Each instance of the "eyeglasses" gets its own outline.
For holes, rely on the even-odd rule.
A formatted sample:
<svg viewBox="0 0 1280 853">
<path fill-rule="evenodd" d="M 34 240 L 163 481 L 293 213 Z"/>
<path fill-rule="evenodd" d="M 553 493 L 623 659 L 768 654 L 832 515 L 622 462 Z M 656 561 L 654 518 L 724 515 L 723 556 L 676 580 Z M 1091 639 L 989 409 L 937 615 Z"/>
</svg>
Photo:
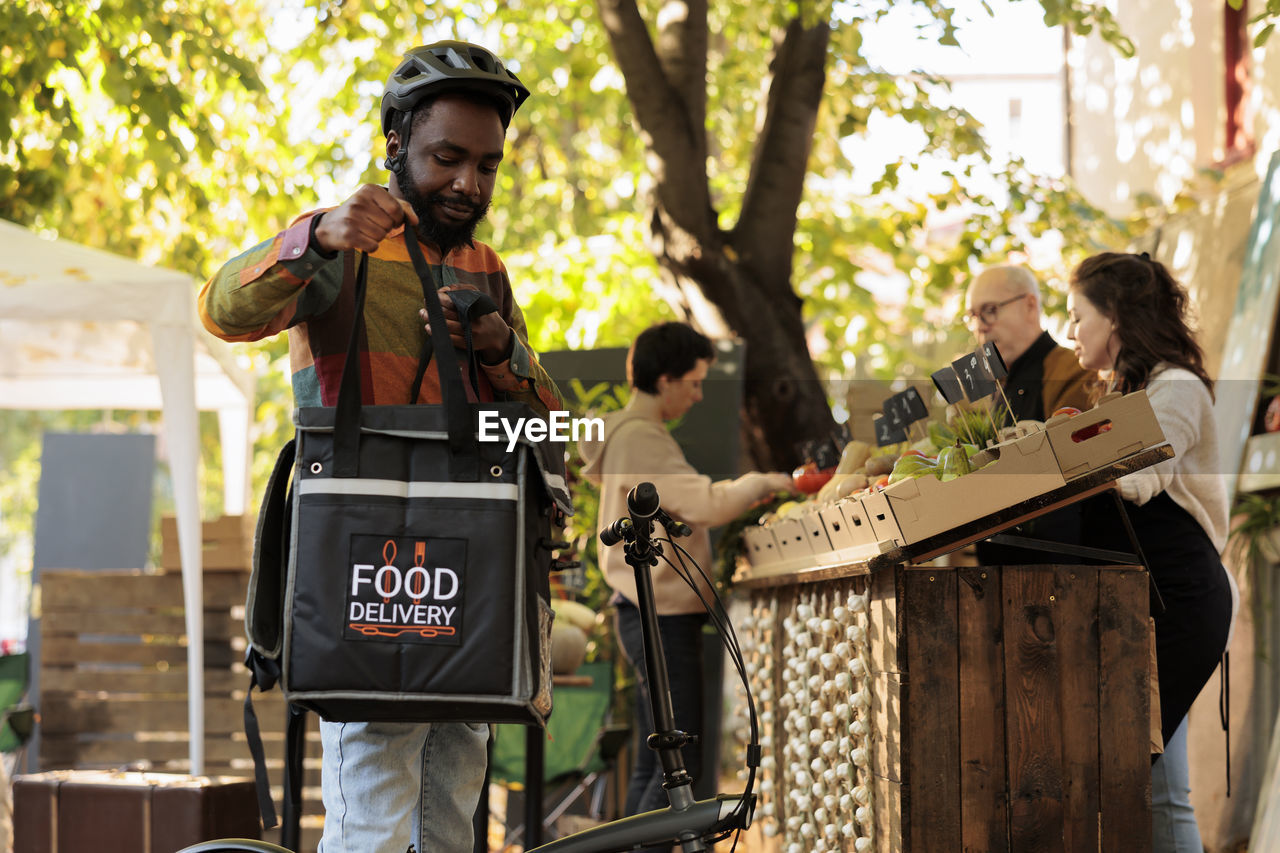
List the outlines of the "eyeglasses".
<svg viewBox="0 0 1280 853">
<path fill-rule="evenodd" d="M 963 315 L 962 320 L 967 327 L 973 328 L 980 318 L 984 324 L 990 325 L 995 322 L 1000 309 L 1014 302 L 1024 298 L 1028 295 L 1024 293 L 999 302 L 990 302 L 982 304 L 975 310 L 969 310 Z"/>
</svg>

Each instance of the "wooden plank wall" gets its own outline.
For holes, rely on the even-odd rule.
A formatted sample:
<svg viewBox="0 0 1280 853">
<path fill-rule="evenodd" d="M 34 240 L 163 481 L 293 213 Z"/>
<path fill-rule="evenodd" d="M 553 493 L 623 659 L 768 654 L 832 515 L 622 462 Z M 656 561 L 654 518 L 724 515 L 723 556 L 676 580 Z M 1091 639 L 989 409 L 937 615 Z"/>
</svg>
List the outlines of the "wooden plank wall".
<svg viewBox="0 0 1280 853">
<path fill-rule="evenodd" d="M 927 567 L 897 570 L 897 655 L 901 685 L 901 823 L 905 851 L 976 850 L 1005 853 L 1137 853 L 1150 850 L 1149 666 L 1146 574 L 1135 567 L 1020 566 L 951 569 Z"/>
<path fill-rule="evenodd" d="M 42 574 L 42 658 L 40 665 L 41 769 L 106 769 L 127 768 L 186 773 L 188 769 L 186 634 L 183 613 L 182 580 L 179 572 L 44 570 Z M 243 610 L 249 574 L 242 571 L 207 571 L 204 575 L 205 735 L 205 775 L 252 777 L 253 768 L 243 729 L 243 704 L 249 676 L 242 662 L 245 649 Z M 278 810 L 280 802 L 285 707 L 279 690 L 253 696 Z M 319 800 L 320 745 L 314 715 L 310 715 L 304 772 L 303 849 L 316 849 L 322 812 Z M 278 830 L 264 832 L 265 839 L 279 841 Z"/>
<path fill-rule="evenodd" d="M 955 618 L 938 618 L 956 612 L 956 571 L 929 569 L 903 571 L 900 583 L 899 663 L 902 683 L 904 785 L 901 790 L 903 831 L 907 850 L 953 850 L 961 833 L 959 769 L 960 759 L 958 653 L 958 632 Z"/>
<path fill-rule="evenodd" d="M 959 774 L 960 814 L 971 816 L 960 823 L 964 849 L 1008 853 L 1008 842 L 1004 829 L 1008 821 L 1006 788 L 1004 649 L 998 579 L 986 568 L 956 569 L 957 623 L 966 627 L 959 633 L 958 668 L 970 676 L 960 680 L 958 725 L 963 754 Z"/>
</svg>

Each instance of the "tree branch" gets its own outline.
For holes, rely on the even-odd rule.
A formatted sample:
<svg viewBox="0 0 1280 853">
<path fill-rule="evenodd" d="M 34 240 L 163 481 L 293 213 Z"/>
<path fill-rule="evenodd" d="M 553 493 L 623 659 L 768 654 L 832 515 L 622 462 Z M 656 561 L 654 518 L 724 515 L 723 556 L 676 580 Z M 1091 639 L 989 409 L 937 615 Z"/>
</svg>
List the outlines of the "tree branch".
<svg viewBox="0 0 1280 853">
<path fill-rule="evenodd" d="M 709 237 L 716 220 L 710 206 L 705 163 L 706 139 L 705 126 L 692 124 L 687 100 L 668 76 L 649 36 L 647 27 L 633 0 L 597 0 L 598 7 L 612 46 L 614 57 L 626 81 L 627 95 L 644 136 L 661 205 L 686 230 L 701 237 Z M 705 65 L 705 32 L 702 36 L 702 65 Z M 679 64 L 687 70 L 687 60 Z"/>
<path fill-rule="evenodd" d="M 769 88 L 765 121 L 753 160 L 740 218 L 732 236 L 732 245 L 749 267 L 756 269 L 762 286 L 790 291 L 796 212 L 801 199 L 825 77 L 826 54 L 830 33 L 828 21 L 820 20 L 809 28 L 798 18 L 791 21 L 770 65 L 773 76 Z"/>
<path fill-rule="evenodd" d="M 658 14 L 657 54 L 668 79 L 681 98 L 690 127 L 696 130 L 691 141 L 699 150 L 699 162 L 705 161 L 707 147 L 705 130 L 706 118 L 707 84 L 706 73 L 708 42 L 707 0 L 667 0 Z"/>
</svg>

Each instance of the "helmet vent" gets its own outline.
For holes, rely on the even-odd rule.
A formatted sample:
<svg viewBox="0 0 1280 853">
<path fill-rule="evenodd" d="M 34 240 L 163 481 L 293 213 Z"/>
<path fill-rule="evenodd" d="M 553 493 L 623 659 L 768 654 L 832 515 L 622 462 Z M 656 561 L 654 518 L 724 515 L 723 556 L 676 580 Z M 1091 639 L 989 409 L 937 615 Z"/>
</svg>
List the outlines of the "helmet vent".
<svg viewBox="0 0 1280 853">
<path fill-rule="evenodd" d="M 413 49 L 404 55 L 404 60 L 387 81 L 380 109 L 382 127 L 384 135 L 393 129 L 389 123 L 396 111 L 411 112 L 417 103 L 432 93 L 462 89 L 492 94 L 497 100 L 504 127 L 509 123 L 512 115 L 529 95 L 528 89 L 494 56 L 482 47 L 461 42 L 443 41 Z"/>
</svg>

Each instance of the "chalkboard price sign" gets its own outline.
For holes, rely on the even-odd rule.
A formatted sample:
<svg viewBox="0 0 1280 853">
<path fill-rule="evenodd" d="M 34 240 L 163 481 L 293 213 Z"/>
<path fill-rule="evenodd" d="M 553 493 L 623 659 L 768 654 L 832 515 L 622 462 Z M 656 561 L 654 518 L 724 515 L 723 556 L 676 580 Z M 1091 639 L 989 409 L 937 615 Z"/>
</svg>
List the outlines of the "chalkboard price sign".
<svg viewBox="0 0 1280 853">
<path fill-rule="evenodd" d="M 928 417 L 928 411 L 924 400 L 917 388 L 909 387 L 903 391 L 893 396 L 898 400 L 897 404 L 906 422 L 910 424 Z"/>
<path fill-rule="evenodd" d="M 967 399 L 973 401 L 987 397 L 996 391 L 997 385 L 995 379 L 988 370 L 986 360 L 980 349 L 952 362 L 952 367 L 959 379 L 961 387 Z"/>
<path fill-rule="evenodd" d="M 951 366 L 947 366 L 932 373 L 931 378 L 937 390 L 947 404 L 952 404 L 960 402 L 964 399 L 964 394 L 959 377 Z"/>
<path fill-rule="evenodd" d="M 984 358 L 988 371 L 995 380 L 1000 380 L 1006 378 L 1008 374 L 1006 365 L 995 342 L 991 341 L 983 344 L 980 350 Z"/>
<path fill-rule="evenodd" d="M 889 427 L 895 430 L 905 430 L 909 423 L 906 412 L 900 404 L 899 396 L 895 395 L 887 399 L 882 404 L 882 409 L 883 415 L 888 423 Z"/>
<path fill-rule="evenodd" d="M 905 426 L 894 427 L 887 416 L 879 415 L 873 415 L 873 421 L 877 445 L 881 447 L 905 441 L 907 436 Z"/>
</svg>

